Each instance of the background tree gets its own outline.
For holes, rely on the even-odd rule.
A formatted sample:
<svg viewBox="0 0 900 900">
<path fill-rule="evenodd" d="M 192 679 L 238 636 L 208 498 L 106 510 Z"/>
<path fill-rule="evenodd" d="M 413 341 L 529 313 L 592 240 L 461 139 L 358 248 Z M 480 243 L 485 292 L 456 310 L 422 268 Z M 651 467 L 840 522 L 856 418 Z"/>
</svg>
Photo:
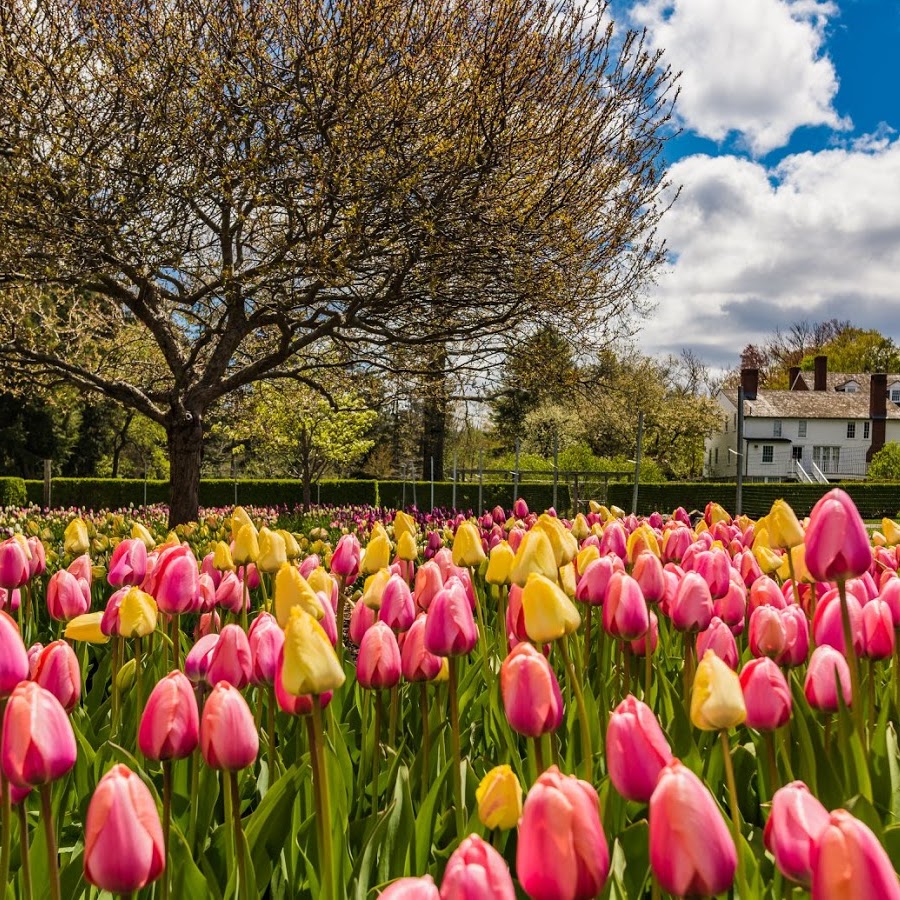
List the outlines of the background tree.
<svg viewBox="0 0 900 900">
<path fill-rule="evenodd" d="M 878 452 L 873 455 L 868 471 L 868 477 L 873 480 L 900 481 L 900 443 L 894 442 L 888 442 Z"/>
<path fill-rule="evenodd" d="M 673 76 L 635 31 L 615 35 L 604 4 L 585 12 L 577 3 L 355 0 L 223 4 L 216 0 L 9 0 L 0 7 L 0 351 L 16 379 L 64 377 L 79 388 L 103 393 L 162 426 L 168 435 L 172 524 L 196 516 L 205 415 L 218 400 L 262 378 L 290 377 L 315 388 L 333 363 L 321 348 L 339 346 L 346 360 L 389 369 L 392 348 L 443 346 L 452 360 L 488 365 L 512 329 L 526 335 L 548 323 L 597 338 L 642 309 L 641 288 L 664 254 L 655 230 L 667 203 L 661 149 L 673 99 Z M 417 366 L 425 373 L 433 359 L 424 351 Z"/>
</svg>

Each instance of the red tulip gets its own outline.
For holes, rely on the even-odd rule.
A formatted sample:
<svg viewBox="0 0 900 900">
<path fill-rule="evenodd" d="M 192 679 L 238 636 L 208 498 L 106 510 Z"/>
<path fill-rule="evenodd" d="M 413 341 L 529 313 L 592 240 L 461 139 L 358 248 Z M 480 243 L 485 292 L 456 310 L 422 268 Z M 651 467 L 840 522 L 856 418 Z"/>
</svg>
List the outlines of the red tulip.
<svg viewBox="0 0 900 900">
<path fill-rule="evenodd" d="M 74 766 L 77 751 L 73 729 L 64 709 L 55 696 L 35 682 L 22 681 L 9 697 L 3 723 L 2 744 L 0 748 L 0 765 L 7 780 L 20 787 L 33 787 L 51 782 L 65 775 Z"/>
<path fill-rule="evenodd" d="M 252 656 L 247 636 L 241 627 L 235 624 L 229 624 L 224 627 L 210 655 L 206 676 L 207 682 L 212 686 L 222 681 L 227 681 L 239 690 L 243 689 L 249 682 L 252 669 Z"/>
<path fill-rule="evenodd" d="M 789 721 L 792 710 L 792 699 L 790 689 L 784 676 L 777 664 L 768 657 L 760 657 L 749 662 L 743 669 L 740 675 L 740 680 L 747 712 L 746 725 L 759 731 L 772 731 Z"/>
<path fill-rule="evenodd" d="M 81 695 L 81 674 L 79 662 L 71 646 L 65 640 L 57 640 L 44 647 L 36 661 L 31 676 L 32 680 L 53 694 L 67 712 L 71 712 L 78 703 Z"/>
<path fill-rule="evenodd" d="M 674 758 L 662 771 L 650 801 L 649 812 L 649 851 L 652 870 L 664 890 L 679 896 L 710 896 L 724 892 L 732 885 L 737 866 L 737 854 L 733 840 L 720 811 L 708 789 L 698 777 Z"/>
<path fill-rule="evenodd" d="M 236 771 L 251 765 L 256 759 L 259 747 L 259 739 L 252 712 L 237 688 L 224 680 L 215 686 L 205 704 L 200 727 L 200 745 L 205 760 L 212 768 Z"/>
<path fill-rule="evenodd" d="M 493 847 L 474 834 L 463 839 L 448 861 L 440 889 L 440 900 L 515 900 L 516 895 L 508 867 L 504 859 Z"/>
<path fill-rule="evenodd" d="M 138 735 L 138 746 L 145 757 L 155 760 L 166 760 L 186 758 L 195 750 L 199 741 L 199 714 L 196 698 L 190 681 L 182 672 L 175 670 L 156 684 L 147 701 L 140 723 Z"/>
<path fill-rule="evenodd" d="M 427 614 L 421 612 L 403 637 L 401 648 L 401 670 L 404 678 L 409 682 L 431 681 L 440 673 L 442 665 L 442 658 L 430 653 L 425 649 L 424 638 Z"/>
<path fill-rule="evenodd" d="M 120 764 L 113 767 L 99 782 L 89 804 L 85 828 L 84 873 L 88 883 L 112 893 L 129 895 L 159 878 L 166 864 L 163 834 L 155 802 L 149 790 L 140 778 L 124 765 Z"/>
<path fill-rule="evenodd" d="M 812 577 L 819 581 L 832 581 L 845 580 L 861 575 L 868 570 L 872 560 L 872 551 L 867 530 L 851 498 L 842 489 L 833 489 L 824 495 L 813 508 L 805 535 L 805 563 Z"/>
<path fill-rule="evenodd" d="M 5 612 L 0 609 L 0 698 L 8 696 L 16 687 L 20 683 L 29 677 L 30 668 L 28 654 L 15 621 Z"/>
<path fill-rule="evenodd" d="M 147 565 L 147 548 L 141 540 L 136 538 L 123 540 L 116 546 L 110 559 L 109 568 L 107 579 L 110 585 L 116 587 L 140 585 L 146 575 Z"/>
<path fill-rule="evenodd" d="M 588 900 L 603 891 L 609 869 L 609 853 L 599 814 L 599 801 L 596 791 L 591 785 L 572 776 L 565 776 L 554 766 L 540 775 L 526 797 L 519 826 L 516 866 L 519 882 L 532 900 Z"/>
<path fill-rule="evenodd" d="M 517 645 L 501 665 L 500 678 L 501 692 L 505 712 L 511 728 L 518 733 L 532 737 L 555 731 L 561 723 L 564 709 L 562 698 L 556 677 L 547 659 L 530 644 L 524 642 Z"/>
<path fill-rule="evenodd" d="M 829 813 L 813 795 L 802 781 L 795 781 L 776 791 L 772 800 L 771 810 L 764 832 L 765 846 L 774 857 L 778 868 L 784 876 L 808 889 L 812 879 L 812 868 L 811 857 L 813 844 L 829 822 Z"/>
<path fill-rule="evenodd" d="M 804 687 L 805 698 L 813 708 L 829 713 L 837 712 L 839 708 L 836 680 L 840 682 L 841 692 L 845 705 L 850 706 L 853 701 L 849 668 L 846 660 L 842 654 L 831 646 L 825 645 L 816 648 L 809 662 Z"/>
<path fill-rule="evenodd" d="M 608 725 L 606 739 L 607 766 L 613 786 L 624 798 L 643 803 L 649 802 L 660 772 L 672 759 L 671 749 L 652 711 L 648 706 L 630 695 L 612 712 Z"/>
</svg>

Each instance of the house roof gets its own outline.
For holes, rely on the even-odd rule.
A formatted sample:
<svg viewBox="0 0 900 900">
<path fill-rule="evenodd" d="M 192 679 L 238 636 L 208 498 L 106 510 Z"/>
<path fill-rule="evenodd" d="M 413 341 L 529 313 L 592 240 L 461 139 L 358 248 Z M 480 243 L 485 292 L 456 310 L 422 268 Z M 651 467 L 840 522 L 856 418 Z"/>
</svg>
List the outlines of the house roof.
<svg viewBox="0 0 900 900">
<path fill-rule="evenodd" d="M 861 384 L 859 393 L 845 393 L 834 390 L 818 391 L 793 391 L 760 389 L 755 400 L 744 400 L 744 417 L 769 418 L 825 419 L 869 419 L 868 375 L 866 376 L 865 391 Z M 887 402 L 887 419 L 900 420 L 900 406 Z M 724 396 L 737 408 L 737 389 L 723 391 Z"/>
</svg>

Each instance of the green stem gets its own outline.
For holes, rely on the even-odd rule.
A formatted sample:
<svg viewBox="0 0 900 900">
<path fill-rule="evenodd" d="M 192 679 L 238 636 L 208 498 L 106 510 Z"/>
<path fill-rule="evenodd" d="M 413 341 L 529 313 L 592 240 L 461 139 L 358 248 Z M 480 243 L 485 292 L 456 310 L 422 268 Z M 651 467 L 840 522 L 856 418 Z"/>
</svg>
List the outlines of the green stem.
<svg viewBox="0 0 900 900">
<path fill-rule="evenodd" d="M 398 714 L 400 704 L 399 691 L 399 685 L 395 685 L 391 688 L 390 695 L 389 726 L 388 729 L 388 747 L 395 748 Z"/>
<path fill-rule="evenodd" d="M 801 603 L 799 588 L 796 577 L 794 563 L 792 553 L 792 549 L 788 547 L 786 555 L 787 555 L 789 571 L 792 583 L 792 587 L 795 603 L 798 607 L 802 608 Z"/>
<path fill-rule="evenodd" d="M 29 853 L 29 841 L 27 815 L 24 799 L 17 807 L 17 811 L 19 823 L 20 843 L 20 849 L 22 860 L 21 869 L 24 900 L 32 900 L 33 894 Z"/>
<path fill-rule="evenodd" d="M 830 751 L 832 719 L 830 714 L 826 713 L 824 717 L 824 749 L 826 756 Z"/>
<path fill-rule="evenodd" d="M 276 700 L 274 687 L 270 685 L 268 693 L 267 715 L 268 757 L 269 779 L 270 788 L 276 778 L 276 743 L 275 712 Z"/>
<path fill-rule="evenodd" d="M 162 900 L 166 900 L 169 896 L 169 878 L 171 870 L 170 845 L 171 804 L 172 792 L 172 760 L 163 760 L 163 818 L 162 822 L 165 853 L 165 866 L 162 876 L 161 890 Z"/>
<path fill-rule="evenodd" d="M 421 725 L 423 740 L 421 778 L 421 798 L 423 803 L 427 795 L 430 779 L 430 740 L 429 711 L 427 683 L 423 681 L 419 684 L 420 692 L 420 701 Z"/>
<path fill-rule="evenodd" d="M 198 815 L 199 795 L 200 760 L 201 752 L 199 748 L 196 748 L 191 757 L 190 792 L 190 811 L 188 839 L 189 846 L 191 853 L 196 852 L 196 839 Z"/>
<path fill-rule="evenodd" d="M 537 776 L 539 777 L 546 769 L 543 752 L 542 741 L 542 737 L 538 736 L 533 738 L 534 749 L 536 762 Z"/>
<path fill-rule="evenodd" d="M 312 714 L 314 745 L 312 749 L 315 760 L 315 777 L 320 783 L 319 797 L 320 807 L 316 812 L 322 823 L 321 834 L 322 838 L 320 867 L 323 873 L 323 900 L 333 900 L 335 893 L 334 871 L 330 801 L 325 752 L 324 734 L 321 709 L 318 696 L 313 696 Z"/>
<path fill-rule="evenodd" d="M 686 632 L 684 636 L 684 665 L 683 669 L 684 689 L 684 699 L 686 715 L 690 718 L 690 713 L 691 693 L 693 688 L 694 672 L 694 652 L 696 637 L 695 632 Z"/>
<path fill-rule="evenodd" d="M 346 596 L 345 595 L 345 585 L 343 576 L 336 576 L 338 585 L 338 602 L 336 620 L 336 624 L 338 640 L 336 649 L 341 666 L 343 666 L 344 656 L 344 623 Z"/>
<path fill-rule="evenodd" d="M 181 669 L 181 655 L 180 651 L 181 645 L 180 614 L 175 614 L 172 619 L 172 635 L 173 653 L 174 669 Z"/>
<path fill-rule="evenodd" d="M 379 785 L 381 750 L 381 740 L 383 709 L 382 699 L 380 690 L 375 691 L 375 717 L 372 738 L 372 815 L 377 814 L 378 810 Z"/>
<path fill-rule="evenodd" d="M 766 746 L 769 774 L 769 800 L 780 787 L 780 780 L 778 772 L 775 743 L 775 734 L 771 731 L 764 732 L 764 739 Z"/>
<path fill-rule="evenodd" d="M 43 784 L 39 788 L 43 821 L 47 846 L 49 883 L 51 900 L 61 900 L 61 895 L 55 821 L 53 817 L 52 808 L 51 784 Z"/>
<path fill-rule="evenodd" d="M 143 697 L 142 654 L 142 637 L 136 637 L 135 642 L 135 674 L 136 696 L 136 712 L 135 716 L 136 726 L 136 748 L 137 746 L 137 731 L 139 728 L 144 706 Z"/>
<path fill-rule="evenodd" d="M 246 862 L 246 856 L 241 818 L 241 807 L 237 772 L 229 771 L 227 775 L 232 801 L 232 820 L 234 832 L 234 844 L 237 857 L 237 867 L 239 883 L 237 895 L 244 900 L 249 897 L 249 884 L 247 879 Z"/>
<path fill-rule="evenodd" d="M 486 629 L 485 624 L 482 599 L 475 590 L 475 569 L 469 568 L 471 584 L 476 595 L 475 604 L 479 630 L 479 642 L 481 646 L 481 651 L 483 675 L 486 686 L 490 684 L 490 671 L 488 659 L 488 645 L 489 635 Z"/>
<path fill-rule="evenodd" d="M 121 658 L 123 650 L 123 639 L 117 635 L 113 637 L 112 657 L 111 662 L 112 669 L 111 700 L 111 736 L 114 740 L 117 732 L 119 716 L 120 702 L 120 698 L 118 682 L 118 675 L 121 664 Z"/>
<path fill-rule="evenodd" d="M 233 818 L 233 797 L 230 787 L 230 771 L 223 769 L 221 773 L 221 781 L 223 794 L 224 820 L 227 866 L 227 877 L 230 882 L 233 875 L 235 860 L 234 829 L 231 825 Z"/>
<path fill-rule="evenodd" d="M 868 746 L 871 747 L 874 736 L 876 724 L 875 685 L 875 662 L 871 659 L 867 661 L 867 680 L 868 712 L 869 716 L 868 727 Z"/>
<path fill-rule="evenodd" d="M 651 641 L 651 634 L 649 631 L 645 637 L 645 666 L 644 693 L 643 702 L 650 707 L 650 694 L 652 679 L 652 664 Z"/>
<path fill-rule="evenodd" d="M 454 801 L 457 835 L 457 840 L 461 841 L 464 836 L 466 820 L 462 792 L 461 767 L 460 732 L 458 698 L 458 658 L 452 655 L 448 660 L 449 670 L 449 697 L 451 724 L 452 758 Z"/>
<path fill-rule="evenodd" d="M 583 760 L 585 768 L 585 780 L 593 784 L 593 758 L 591 736 L 584 696 L 579 676 L 571 660 L 567 644 L 567 637 L 564 636 L 556 642 L 560 648 L 576 700 L 580 724 Z"/>
<path fill-rule="evenodd" d="M 733 835 L 737 857 L 737 884 L 740 897 L 744 900 L 749 900 L 750 895 L 746 885 L 743 859 L 739 810 L 736 785 L 727 731 L 721 730 L 720 736 L 727 783 L 729 792 L 729 803 L 731 810 L 733 829 Z"/>
<path fill-rule="evenodd" d="M 249 563 L 245 563 L 242 572 L 242 592 L 241 615 L 241 624 L 244 631 L 248 632 L 248 616 L 249 600 L 248 571 Z"/>
<path fill-rule="evenodd" d="M 266 611 L 270 611 L 270 605 L 269 594 L 266 585 L 266 575 L 260 572 L 259 575 L 260 586 L 263 597 L 263 607 Z"/>
<path fill-rule="evenodd" d="M 592 612 L 593 606 L 589 603 L 587 607 L 585 618 L 584 649 L 583 653 L 585 669 L 585 675 L 588 679 L 590 675 L 589 670 L 591 658 L 592 618 Z"/>
<path fill-rule="evenodd" d="M 11 805 L 9 784 L 6 778 L 0 773 L 0 828 L 2 832 L 0 836 L 0 888 L 5 892 L 9 877 L 11 845 Z M 3 731 L 3 725 L 7 703 L 7 698 L 0 698 L 0 743 L 2 743 Z"/>
<path fill-rule="evenodd" d="M 863 726 L 862 713 L 863 702 L 860 693 L 860 683 L 858 663 L 853 642 L 846 593 L 846 584 L 844 579 L 839 579 L 838 585 L 841 608 L 845 656 L 847 660 L 850 673 L 852 698 L 851 699 L 851 708 L 854 725 L 861 741 L 865 744 L 866 737 Z"/>
<path fill-rule="evenodd" d="M 503 658 L 507 656 L 509 652 L 507 628 L 506 623 L 507 611 L 508 593 L 509 589 L 508 585 L 500 585 L 498 588 L 498 617 L 499 629 L 498 633 L 501 641 L 500 646 Z"/>
</svg>

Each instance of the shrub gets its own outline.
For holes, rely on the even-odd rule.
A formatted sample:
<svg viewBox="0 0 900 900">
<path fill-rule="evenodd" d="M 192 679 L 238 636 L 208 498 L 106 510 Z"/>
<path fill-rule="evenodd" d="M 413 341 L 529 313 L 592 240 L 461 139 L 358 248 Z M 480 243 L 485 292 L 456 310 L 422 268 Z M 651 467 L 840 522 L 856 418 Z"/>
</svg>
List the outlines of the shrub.
<svg viewBox="0 0 900 900">
<path fill-rule="evenodd" d="M 0 477 L 0 507 L 11 506 L 24 506 L 28 501 L 25 482 L 22 478 L 14 477 Z"/>
</svg>

